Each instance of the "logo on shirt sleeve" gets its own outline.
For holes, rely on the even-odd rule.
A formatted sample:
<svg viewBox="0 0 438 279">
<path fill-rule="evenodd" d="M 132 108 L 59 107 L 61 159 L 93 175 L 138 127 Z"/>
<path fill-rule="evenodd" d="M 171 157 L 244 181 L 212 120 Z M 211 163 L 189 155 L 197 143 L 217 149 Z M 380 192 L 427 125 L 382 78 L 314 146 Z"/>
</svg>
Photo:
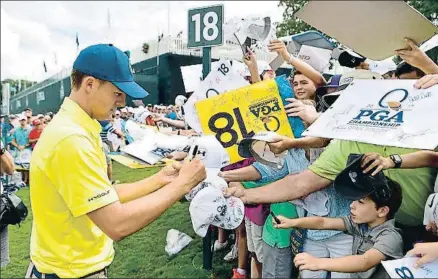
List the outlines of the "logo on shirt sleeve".
<svg viewBox="0 0 438 279">
<path fill-rule="evenodd" d="M 107 191 L 100 193 L 97 195 L 88 199 L 88 202 L 91 202 L 95 200 L 103 197 L 107 195 L 109 195 L 110 191 L 111 190 L 107 190 Z"/>
</svg>

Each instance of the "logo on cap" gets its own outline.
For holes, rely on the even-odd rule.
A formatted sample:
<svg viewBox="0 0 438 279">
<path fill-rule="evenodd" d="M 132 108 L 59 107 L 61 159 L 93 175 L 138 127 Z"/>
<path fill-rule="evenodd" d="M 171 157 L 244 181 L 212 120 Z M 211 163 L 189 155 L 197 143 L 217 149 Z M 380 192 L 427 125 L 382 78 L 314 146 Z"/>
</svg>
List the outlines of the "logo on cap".
<svg viewBox="0 0 438 279">
<path fill-rule="evenodd" d="M 357 182 L 357 178 L 356 180 L 357 176 L 357 173 L 355 172 L 349 172 L 349 176 L 353 183 L 356 183 Z"/>
</svg>

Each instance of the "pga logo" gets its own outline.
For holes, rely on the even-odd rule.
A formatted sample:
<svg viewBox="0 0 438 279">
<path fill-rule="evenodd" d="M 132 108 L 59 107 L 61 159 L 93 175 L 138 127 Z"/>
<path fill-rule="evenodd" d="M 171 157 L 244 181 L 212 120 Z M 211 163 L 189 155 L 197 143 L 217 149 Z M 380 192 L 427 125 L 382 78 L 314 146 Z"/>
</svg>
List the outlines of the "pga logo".
<svg viewBox="0 0 438 279">
<path fill-rule="evenodd" d="M 406 89 L 394 89 L 385 94 L 379 101 L 378 104 L 380 108 L 376 109 L 371 108 L 361 109 L 358 115 L 352 119 L 359 121 L 369 120 L 373 121 L 390 123 L 399 124 L 403 123 L 403 115 L 402 104 L 407 98 L 409 94 Z"/>
</svg>

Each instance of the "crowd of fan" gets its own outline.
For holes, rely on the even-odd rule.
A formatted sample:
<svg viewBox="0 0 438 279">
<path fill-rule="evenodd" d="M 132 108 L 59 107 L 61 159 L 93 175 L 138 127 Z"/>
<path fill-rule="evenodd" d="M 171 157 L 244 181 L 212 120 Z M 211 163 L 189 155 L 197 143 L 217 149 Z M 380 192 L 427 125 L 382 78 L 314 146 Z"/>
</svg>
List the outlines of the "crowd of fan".
<svg viewBox="0 0 438 279">
<path fill-rule="evenodd" d="M 280 170 L 261 164 L 251 158 L 224 168 L 219 175 L 230 183 L 226 193 L 240 198 L 246 203 L 245 212 L 246 218 L 235 232 L 235 242 L 224 260 L 229 261 L 238 259 L 237 268 L 233 269 L 233 278 L 246 278 L 250 272 L 252 278 L 296 278 L 299 271 L 301 278 L 379 278 L 387 276 L 381 264 L 383 260 L 399 259 L 407 254 L 424 256 L 416 264 L 421 265 L 438 257 L 438 243 L 435 214 L 426 226 L 422 225 L 426 199 L 438 190 L 436 179 L 437 153 L 354 142 L 311 137 L 293 138 L 283 137 L 276 142 L 269 144 L 271 150 L 278 154 L 287 153 L 285 166 Z M 369 71 L 369 65 L 364 61 L 352 71 L 344 75 L 335 75 L 327 82 L 321 74 L 303 61 L 290 56 L 283 42 L 275 41 L 269 45 L 270 51 L 275 51 L 297 70 L 289 79 L 295 95 L 285 107 L 288 115 L 302 118 L 306 126 L 310 125 L 330 106 L 334 103 L 341 92 L 336 92 L 354 79 L 417 79 L 416 88 L 428 88 L 438 83 L 438 66 L 410 40 L 410 50 L 395 51 L 404 61 L 395 68 L 380 75 Z M 332 183 L 340 172 L 347 166 L 349 155 L 362 154 L 361 164 L 367 174 L 396 167 L 413 169 L 387 172 L 385 177 L 390 196 L 385 197 L 377 192 L 356 200 L 342 196 L 336 192 Z M 250 52 L 244 60 L 252 75 L 246 78 L 253 83 L 274 78 L 275 72 L 268 69 L 258 70 L 255 54 Z M 229 246 L 227 231 L 219 229 L 218 237 L 212 248 L 215 252 Z M 159 119 L 154 119 L 166 123 L 180 131 L 190 129 L 187 124 Z M 389 158 L 391 154 L 400 154 L 404 162 L 398 166 Z M 175 152 L 170 157 L 180 161 L 188 155 L 183 152 Z M 275 222 L 269 214 L 270 211 L 277 215 L 280 223 Z M 303 198 L 305 202 L 298 205 L 289 201 Z M 302 229 L 307 229 L 303 241 Z M 249 266 L 248 257 L 252 260 Z"/>
<path fill-rule="evenodd" d="M 352 276 L 366 278 L 384 276 L 380 261 L 400 258 L 412 249 L 417 249 L 408 253 L 424 255 L 438 250 L 437 241 L 436 221 L 431 221 L 426 227 L 422 225 L 425 201 L 429 195 L 437 191 L 436 174 L 437 160 L 430 160 L 436 153 L 430 152 L 423 156 L 414 150 L 329 139 L 305 137 L 295 139 L 284 137 L 269 145 L 272 151 L 279 154 L 288 151 L 285 166 L 280 170 L 272 168 L 250 159 L 228 166 L 221 171 L 220 176 L 230 183 L 226 194 L 240 197 L 246 204 L 244 222 L 234 231 L 235 243 L 223 260 L 230 261 L 238 259 L 237 267 L 233 271 L 233 278 L 245 278 L 250 271 L 252 278 L 294 278 L 299 270 L 302 278 L 348 278 Z M 289 116 L 300 117 L 308 127 L 332 104 L 326 96 L 332 96 L 347 75 L 335 75 L 327 82 L 321 74 L 303 61 L 289 55 L 283 42 L 275 41 L 269 45 L 270 50 L 276 52 L 297 70 L 289 79 L 295 95 L 285 107 Z M 135 108 L 125 107 L 116 111 L 106 121 L 100 121 L 105 152 L 109 153 L 119 151 L 121 147 L 134 141 L 126 130 L 126 121 L 131 120 L 146 125 L 171 128 L 165 133 L 191 135 L 196 134 L 185 122 L 180 106 L 147 105 Z M 410 165 L 410 157 L 404 157 L 402 168 L 415 168 L 410 171 L 395 171 L 386 174 L 391 196 L 384 199 L 378 195 L 371 195 L 352 201 L 337 194 L 332 184 L 336 176 L 347 166 L 347 159 L 351 153 L 365 154 L 361 165 L 372 162 L 366 171 L 377 171 L 396 167 L 388 157 L 392 153 L 403 154 L 412 153 L 418 162 Z M 10 115 L 7 123 L 2 123 L 2 139 L 12 154 L 18 154 L 25 149 L 32 150 L 45 126 L 52 120 L 52 114 L 32 116 L 32 110 L 27 109 L 20 116 Z M 385 73 L 379 78 L 394 79 L 418 79 L 417 88 L 426 88 L 438 83 L 438 66 L 414 45 L 410 43 L 411 49 L 396 52 L 405 60 L 393 71 Z M 276 77 L 274 70 L 259 71 L 255 54 L 250 51 L 244 61 L 252 76 L 246 78 L 254 83 Z M 374 79 L 377 75 L 368 73 L 368 65 L 364 62 L 347 76 L 355 78 Z M 213 246 L 214 252 L 229 247 L 227 232 L 219 228 L 219 236 Z M 300 249 L 296 244 L 299 228 L 308 229 Z M 188 155 L 183 152 L 175 152 L 169 157 L 176 160 L 182 160 Z M 302 207 L 288 201 L 306 197 L 307 204 Z M 269 211 L 278 215 L 279 223 L 273 221 Z M 422 246 L 416 242 L 432 242 Z M 29 183 L 25 170 L 24 182 Z M 111 171 L 109 167 L 108 175 L 111 181 Z M 21 163 L 24 170 L 29 167 Z M 247 259 L 252 258 L 250 267 Z M 109 166 L 112 160 L 107 158 Z"/>
</svg>

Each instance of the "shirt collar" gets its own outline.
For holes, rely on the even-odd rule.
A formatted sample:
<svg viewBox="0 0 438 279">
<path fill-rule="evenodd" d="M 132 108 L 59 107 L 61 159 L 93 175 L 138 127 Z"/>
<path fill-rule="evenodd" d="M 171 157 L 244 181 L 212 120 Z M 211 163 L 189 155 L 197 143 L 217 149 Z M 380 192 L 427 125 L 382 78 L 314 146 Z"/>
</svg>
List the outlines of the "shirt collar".
<svg viewBox="0 0 438 279">
<path fill-rule="evenodd" d="M 66 114 L 70 118 L 84 128 L 89 133 L 99 138 L 101 130 L 101 127 L 97 120 L 92 119 L 77 103 L 73 101 L 68 97 L 66 97 L 61 107 L 61 111 Z"/>
<path fill-rule="evenodd" d="M 373 228 L 367 230 L 367 233 L 371 235 L 377 235 L 381 233 L 383 231 L 389 229 L 395 229 L 397 230 L 395 226 L 395 220 L 393 219 L 391 219 Z"/>
</svg>

